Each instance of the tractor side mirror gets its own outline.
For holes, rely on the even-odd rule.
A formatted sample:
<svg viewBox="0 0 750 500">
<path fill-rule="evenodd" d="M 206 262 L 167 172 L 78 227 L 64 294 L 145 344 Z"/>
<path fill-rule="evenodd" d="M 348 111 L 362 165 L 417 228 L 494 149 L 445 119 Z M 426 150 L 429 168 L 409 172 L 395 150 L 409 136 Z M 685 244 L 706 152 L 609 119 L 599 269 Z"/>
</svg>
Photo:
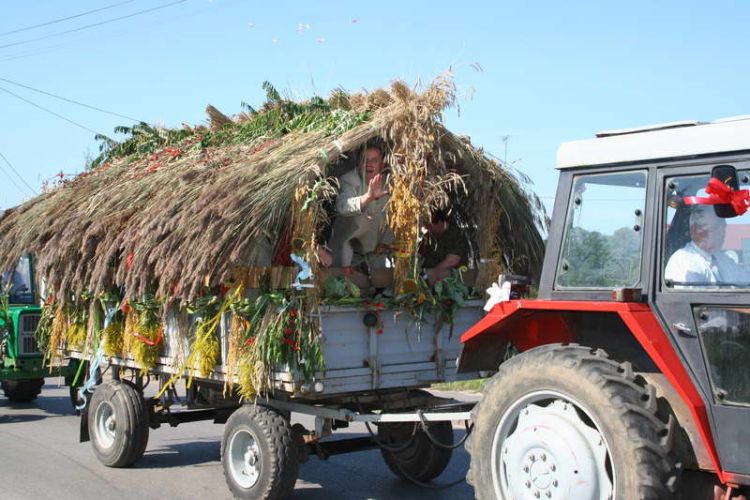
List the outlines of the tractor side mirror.
<svg viewBox="0 0 750 500">
<path fill-rule="evenodd" d="M 736 167 L 726 164 L 715 166 L 712 170 L 712 177 L 716 178 L 728 186 L 734 191 L 739 190 Z M 718 204 L 714 206 L 715 215 L 721 218 L 730 218 L 738 216 L 731 204 Z"/>
</svg>

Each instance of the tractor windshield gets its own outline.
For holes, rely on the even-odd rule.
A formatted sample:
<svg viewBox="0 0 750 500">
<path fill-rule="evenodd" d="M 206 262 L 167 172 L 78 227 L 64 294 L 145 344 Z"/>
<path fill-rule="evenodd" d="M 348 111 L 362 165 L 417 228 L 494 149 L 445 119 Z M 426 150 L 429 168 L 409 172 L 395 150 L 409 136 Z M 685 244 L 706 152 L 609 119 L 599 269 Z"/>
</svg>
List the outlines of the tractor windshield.
<svg viewBox="0 0 750 500">
<path fill-rule="evenodd" d="M 4 291 L 9 289 L 9 299 L 11 304 L 33 304 L 35 301 L 32 270 L 32 260 L 29 255 L 25 255 L 19 261 L 14 271 L 3 272 L 0 276 L 0 285 Z"/>
<path fill-rule="evenodd" d="M 663 268 L 664 284 L 667 289 L 702 290 L 709 288 L 721 290 L 735 290 L 739 288 L 750 288 L 750 216 L 746 215 L 725 219 L 717 216 L 713 206 L 699 204 L 687 205 L 684 200 L 690 196 L 707 197 L 705 190 L 711 175 L 701 175 L 667 178 L 666 183 L 667 197 Z M 742 172 L 738 177 L 742 182 L 740 189 L 748 189 L 747 174 Z"/>
</svg>

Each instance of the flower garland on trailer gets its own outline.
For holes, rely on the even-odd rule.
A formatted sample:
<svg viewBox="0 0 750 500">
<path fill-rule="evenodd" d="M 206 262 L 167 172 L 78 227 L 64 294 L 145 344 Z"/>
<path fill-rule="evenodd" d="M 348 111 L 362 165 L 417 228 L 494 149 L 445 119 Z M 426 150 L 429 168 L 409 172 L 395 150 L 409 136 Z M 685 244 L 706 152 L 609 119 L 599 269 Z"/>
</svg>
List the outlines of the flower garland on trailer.
<svg viewBox="0 0 750 500">
<path fill-rule="evenodd" d="M 320 326 L 318 318 L 312 314 L 310 303 L 306 300 L 305 292 L 289 291 L 265 291 L 256 299 L 252 318 L 248 321 L 239 361 L 239 374 L 240 395 L 247 399 L 272 389 L 272 379 L 273 371 L 286 365 L 291 370 L 300 374 L 305 381 L 312 381 L 317 373 L 325 371 L 325 363 L 322 351 Z"/>
<path fill-rule="evenodd" d="M 197 368 L 202 377 L 207 377 L 213 372 L 215 367 L 220 361 L 221 345 L 216 331 L 226 307 L 222 305 L 221 297 L 214 295 L 206 295 L 198 299 L 187 307 L 187 312 L 197 318 L 195 340 L 193 344 L 190 356 L 194 362 L 190 368 Z"/>
<path fill-rule="evenodd" d="M 64 313 L 66 317 L 66 321 L 65 342 L 68 349 L 83 351 L 85 347 L 88 335 L 89 325 L 90 306 L 93 295 L 89 292 L 84 292 L 65 307 Z"/>
<path fill-rule="evenodd" d="M 124 332 L 124 346 L 141 368 L 147 370 L 153 367 L 159 359 L 159 355 L 163 342 L 163 334 L 164 328 L 161 320 L 162 302 L 150 293 L 139 300 L 130 300 L 126 305 L 126 316 Z"/>
</svg>

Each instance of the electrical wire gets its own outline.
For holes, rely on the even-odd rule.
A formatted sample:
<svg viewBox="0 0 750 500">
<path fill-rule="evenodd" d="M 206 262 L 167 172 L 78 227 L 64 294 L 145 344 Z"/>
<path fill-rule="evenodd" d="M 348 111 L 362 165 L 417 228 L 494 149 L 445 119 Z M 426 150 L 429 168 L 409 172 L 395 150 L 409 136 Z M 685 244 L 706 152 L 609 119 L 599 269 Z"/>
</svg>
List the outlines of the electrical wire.
<svg viewBox="0 0 750 500">
<path fill-rule="evenodd" d="M 4 167 L 0 165 L 0 171 L 2 171 L 11 183 L 17 188 L 19 192 L 23 192 L 24 190 L 7 171 Z M 5 159 L 4 154 L 3 156 L 0 152 L 0 156 L 1 156 Z"/>
<path fill-rule="evenodd" d="M 3 87 L 0 87 L 0 91 L 5 92 L 35 107 L 55 116 L 72 124 L 82 129 L 92 133 L 96 135 L 104 135 L 79 123 L 64 116 L 51 110 L 25 98 Z"/>
<path fill-rule="evenodd" d="M 30 190 L 33 195 L 37 194 L 36 190 L 31 186 L 26 181 L 20 174 L 6 157 L 0 151 L 0 156 L 8 166 L 15 174 L 26 187 Z"/>
<path fill-rule="evenodd" d="M 142 26 L 151 27 L 157 25 L 160 27 L 181 20 L 204 14 L 209 11 L 218 11 L 224 9 L 240 1 L 238 0 L 228 0 L 217 5 L 211 2 L 210 7 L 200 9 L 190 12 L 183 12 L 179 14 L 175 14 L 164 20 L 158 19 L 154 22 L 147 22 L 142 24 Z M 64 49 L 70 46 L 76 40 L 65 40 L 60 43 L 30 50 L 26 52 L 13 54 L 5 57 L 0 57 L 0 62 L 23 59 L 44 55 Z"/>
<path fill-rule="evenodd" d="M 56 19 L 42 23 L 37 24 L 0 33 L 0 36 L 3 36 L 17 33 L 29 30 L 54 24 L 77 18 L 79 17 L 109 9 L 126 4 L 131 3 L 136 0 L 127 0 L 125 1 L 99 8 L 72 15 L 67 17 Z"/>
<path fill-rule="evenodd" d="M 52 97 L 74 104 L 87 108 L 111 115 L 127 119 L 128 120 L 141 123 L 144 120 L 139 120 L 135 118 L 131 117 L 90 105 L 49 92 L 45 91 L 23 84 L 4 78 L 0 77 L 0 81 L 6 82 L 26 89 Z"/>
<path fill-rule="evenodd" d="M 187 0 L 178 0 L 173 2 L 142 10 L 126 15 L 104 20 L 99 22 L 86 25 L 76 28 L 38 37 L 11 43 L 0 45 L 0 49 L 27 44 L 37 41 L 59 36 L 84 30 L 115 22 L 121 20 L 133 17 L 187 2 Z"/>
</svg>

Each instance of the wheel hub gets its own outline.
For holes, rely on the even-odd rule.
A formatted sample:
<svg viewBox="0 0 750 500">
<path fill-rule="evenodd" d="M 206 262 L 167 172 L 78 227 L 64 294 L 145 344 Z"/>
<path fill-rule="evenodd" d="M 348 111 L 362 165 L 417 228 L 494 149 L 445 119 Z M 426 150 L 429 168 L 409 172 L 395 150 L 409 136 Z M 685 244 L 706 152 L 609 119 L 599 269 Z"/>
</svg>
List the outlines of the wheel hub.
<svg viewBox="0 0 750 500">
<path fill-rule="evenodd" d="M 231 475 L 235 482 L 243 488 L 248 489 L 255 485 L 259 478 L 261 473 L 261 451 L 255 437 L 249 432 L 245 430 L 240 430 L 230 439 L 229 454 L 229 470 Z"/>
<path fill-rule="evenodd" d="M 613 497 L 613 483 L 607 460 L 608 450 L 603 438 L 586 413 L 577 406 L 566 400 L 546 398 L 542 401 L 521 401 L 503 417 L 495 437 L 495 449 L 502 447 L 494 460 L 493 478 L 502 498 L 528 499 L 553 498 L 599 499 Z"/>
<path fill-rule="evenodd" d="M 95 424 L 95 429 L 94 438 L 100 447 L 106 449 L 111 447 L 114 443 L 116 436 L 116 418 L 114 409 L 109 402 L 105 401 L 97 406 L 94 417 Z"/>
<path fill-rule="evenodd" d="M 553 480 L 553 473 L 548 463 L 541 461 L 532 461 L 532 457 L 528 457 L 532 462 L 529 473 L 530 475 L 532 484 L 538 489 L 545 490 L 550 487 Z"/>
</svg>

